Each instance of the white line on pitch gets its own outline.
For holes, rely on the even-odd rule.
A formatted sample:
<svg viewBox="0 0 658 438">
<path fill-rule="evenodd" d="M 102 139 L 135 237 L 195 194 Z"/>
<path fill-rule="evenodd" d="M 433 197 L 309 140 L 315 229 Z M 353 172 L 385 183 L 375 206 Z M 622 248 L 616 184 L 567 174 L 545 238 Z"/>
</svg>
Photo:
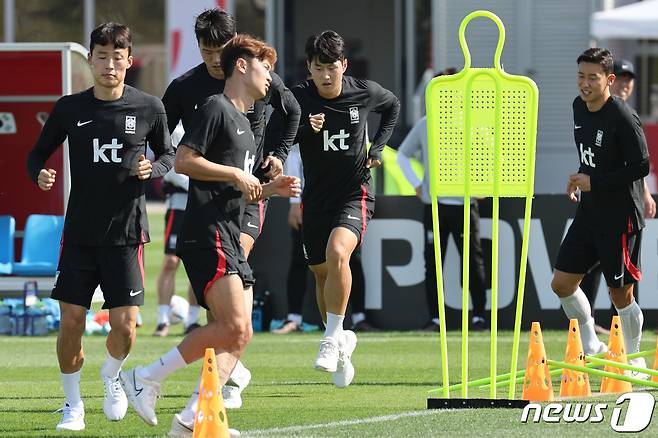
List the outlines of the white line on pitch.
<svg viewBox="0 0 658 438">
<path fill-rule="evenodd" d="M 298 432 L 307 430 L 331 428 L 356 425 L 385 422 L 397 420 L 403 418 L 419 417 L 428 416 L 440 412 L 449 410 L 447 409 L 433 409 L 431 410 L 415 411 L 392 415 L 380 416 L 326 423 L 294 426 L 265 429 L 259 429 L 243 432 L 244 436 L 258 436 L 274 434 L 282 434 Z"/>
</svg>

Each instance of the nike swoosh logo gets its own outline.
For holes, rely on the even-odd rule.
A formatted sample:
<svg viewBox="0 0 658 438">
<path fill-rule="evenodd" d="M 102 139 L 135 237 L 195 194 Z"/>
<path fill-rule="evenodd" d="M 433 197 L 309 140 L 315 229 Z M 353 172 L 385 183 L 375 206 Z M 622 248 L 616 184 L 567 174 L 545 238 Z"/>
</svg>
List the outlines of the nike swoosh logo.
<svg viewBox="0 0 658 438">
<path fill-rule="evenodd" d="M 259 228 L 258 226 L 254 225 L 250 222 L 247 222 L 247 226 L 253 228 Z"/>
<path fill-rule="evenodd" d="M 90 120 L 83 122 L 79 121 L 77 122 L 77 126 L 79 127 L 83 126 L 92 122 L 94 120 Z"/>
<path fill-rule="evenodd" d="M 357 217 L 355 217 L 348 214 L 347 218 L 349 219 L 356 220 L 361 220 Z"/>
<path fill-rule="evenodd" d="M 616 274 L 614 277 L 615 280 L 621 279 L 623 277 L 623 273 L 617 276 Z"/>
<path fill-rule="evenodd" d="M 238 127 L 237 132 L 238 133 L 236 134 L 241 135 L 245 132 L 244 130 L 240 130 Z"/>
<path fill-rule="evenodd" d="M 142 290 L 136 291 L 136 292 L 132 290 L 130 292 L 130 296 L 133 297 L 138 295 L 144 291 Z"/>
<path fill-rule="evenodd" d="M 195 104 L 194 106 L 194 110 L 197 110 L 198 106 L 198 104 Z"/>
<path fill-rule="evenodd" d="M 581 128 L 583 126 L 577 125 L 575 125 L 574 128 L 576 130 Z"/>
<path fill-rule="evenodd" d="M 143 390 L 143 388 L 139 388 L 139 390 L 136 385 L 136 371 L 137 370 L 133 369 L 133 384 L 135 392 L 135 396 L 139 396 Z"/>
</svg>

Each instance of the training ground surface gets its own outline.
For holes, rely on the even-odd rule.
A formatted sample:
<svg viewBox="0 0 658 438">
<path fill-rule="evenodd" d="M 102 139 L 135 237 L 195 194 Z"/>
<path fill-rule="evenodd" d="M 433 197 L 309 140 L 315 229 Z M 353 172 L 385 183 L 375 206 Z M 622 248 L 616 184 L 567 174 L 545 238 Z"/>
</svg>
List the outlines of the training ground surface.
<svg viewBox="0 0 658 438">
<path fill-rule="evenodd" d="M 312 365 L 320 337 L 319 333 L 286 335 L 256 334 L 243 361 L 253 374 L 252 383 L 243 394 L 243 409 L 229 412 L 229 425 L 242 431 L 244 436 L 364 437 L 505 436 L 581 436 L 585 435 L 614 436 L 610 423 L 615 396 L 595 397 L 587 401 L 594 403 L 610 403 L 602 423 L 521 424 L 521 410 L 481 410 L 429 411 L 425 409 L 428 390 L 437 388 L 440 378 L 438 334 L 406 332 L 362 334 L 353 359 L 357 372 L 354 383 L 346 389 L 337 389 L 331 383 L 330 375 L 313 370 Z M 55 351 L 55 336 L 37 338 L 0 337 L 0 437 L 17 437 L 70 436 L 54 430 L 61 414 L 53 412 L 60 407 L 63 401 Z M 82 392 L 86 408 L 86 430 L 71 436 L 98 437 L 127 437 L 166 436 L 173 416 L 186 402 L 197 381 L 199 366 L 195 364 L 173 374 L 164 384 L 157 408 L 159 423 L 158 427 L 148 427 L 130 408 L 125 419 L 117 424 L 107 421 L 102 411 L 103 388 L 99 376 L 100 366 L 105 356 L 104 336 L 84 336 L 86 358 L 82 376 Z M 147 245 L 146 261 L 147 279 L 147 303 L 142 313 L 146 325 L 139 329 L 136 345 L 126 367 L 145 364 L 156 359 L 180 340 L 181 325 L 173 326 L 167 339 L 151 337 L 155 322 L 155 281 L 162 258 L 162 214 L 151 214 L 153 244 Z M 488 333 L 471 334 L 470 353 L 470 379 L 488 376 L 489 344 Z M 564 332 L 543 332 L 549 359 L 563 360 L 566 339 L 566 320 Z M 451 380 L 456 384 L 460 378 L 459 333 L 452 331 L 449 335 Z M 512 340 L 511 332 L 499 332 L 499 372 L 507 372 Z M 525 367 L 527 350 L 527 334 L 523 332 L 518 367 Z M 646 331 L 642 350 L 655 347 L 655 334 Z M 658 436 L 658 418 L 654 420 L 642 436 Z M 177 291 L 184 291 L 186 286 L 181 268 L 177 281 Z M 487 396 L 489 391 L 475 390 L 472 395 Z M 593 378 L 593 392 L 598 391 L 599 381 Z M 559 391 L 559 380 L 553 378 L 556 395 Z M 507 390 L 499 389 L 498 397 L 506 396 Z M 653 364 L 653 358 L 648 358 L 649 367 Z"/>
</svg>

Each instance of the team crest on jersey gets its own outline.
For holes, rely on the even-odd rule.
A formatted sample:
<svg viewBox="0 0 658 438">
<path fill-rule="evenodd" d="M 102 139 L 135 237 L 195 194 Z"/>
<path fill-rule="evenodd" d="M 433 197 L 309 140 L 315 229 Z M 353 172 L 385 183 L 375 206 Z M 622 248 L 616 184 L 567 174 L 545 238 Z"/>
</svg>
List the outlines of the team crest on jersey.
<svg viewBox="0 0 658 438">
<path fill-rule="evenodd" d="M 603 134 L 604 134 L 602 130 L 598 130 L 597 133 L 595 141 L 595 145 L 599 147 L 603 146 L 602 145 Z"/>
<path fill-rule="evenodd" d="M 125 133 L 128 134 L 135 134 L 136 130 L 136 116 L 126 116 L 125 121 Z"/>
<path fill-rule="evenodd" d="M 359 111 L 358 107 L 350 107 L 349 109 L 350 119 L 350 123 L 353 124 L 358 124 L 360 120 L 359 117 Z"/>
</svg>

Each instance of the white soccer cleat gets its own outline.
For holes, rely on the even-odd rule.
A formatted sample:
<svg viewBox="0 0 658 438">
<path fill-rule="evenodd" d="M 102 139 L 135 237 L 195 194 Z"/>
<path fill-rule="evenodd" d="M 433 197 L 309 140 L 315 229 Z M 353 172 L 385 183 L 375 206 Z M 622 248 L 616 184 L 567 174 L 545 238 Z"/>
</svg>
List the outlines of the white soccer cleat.
<svg viewBox="0 0 658 438">
<path fill-rule="evenodd" d="M 104 385 L 104 395 L 103 410 L 108 420 L 113 421 L 118 421 L 123 419 L 127 413 L 128 401 L 118 376 L 114 379 L 101 375 Z"/>
<path fill-rule="evenodd" d="M 85 404 L 81 403 L 77 406 L 72 407 L 67 403 L 65 403 L 63 409 L 63 415 L 61 421 L 56 425 L 56 430 L 80 431 L 85 429 L 84 414 L 84 405 Z"/>
<path fill-rule="evenodd" d="M 131 405 L 142 419 L 148 424 L 152 426 L 157 425 L 157 418 L 155 412 L 155 406 L 160 387 L 159 383 L 142 378 L 139 374 L 141 367 L 137 367 L 127 371 L 121 371 L 119 376 L 124 390 Z"/>
<path fill-rule="evenodd" d="M 607 345 L 603 342 L 599 341 L 597 346 L 590 351 L 585 350 L 585 354 L 589 356 L 605 353 L 608 351 Z"/>
<path fill-rule="evenodd" d="M 338 343 L 332 337 L 324 337 L 321 341 L 319 351 L 314 364 L 314 368 L 320 371 L 329 372 L 336 372 L 338 363 L 339 353 Z"/>
<path fill-rule="evenodd" d="M 243 367 L 240 372 L 233 371 L 226 384 L 222 388 L 222 393 L 225 409 L 239 409 L 242 405 L 242 401 L 241 394 L 251 381 L 251 372 L 247 369 Z"/>
<path fill-rule="evenodd" d="M 355 372 L 354 368 L 351 362 L 351 356 L 357 345 L 357 338 L 354 332 L 349 330 L 344 330 L 339 343 L 339 356 L 337 364 L 337 370 L 332 373 L 332 382 L 339 388 L 343 388 L 349 386 L 354 378 Z"/>
<path fill-rule="evenodd" d="M 646 380 L 650 379 L 650 375 L 638 371 L 626 370 L 623 373 L 627 376 L 632 377 L 637 379 Z M 629 365 L 640 368 L 647 368 L 646 360 L 642 356 L 637 358 L 631 359 L 628 361 Z"/>
<path fill-rule="evenodd" d="M 172 438 L 192 438 L 193 436 L 194 421 L 186 422 L 183 419 L 180 414 L 175 414 L 173 418 L 172 423 L 171 429 L 168 436 Z M 240 436 L 240 432 L 235 429 L 229 428 L 228 430 L 230 438 L 236 438 Z"/>
</svg>

